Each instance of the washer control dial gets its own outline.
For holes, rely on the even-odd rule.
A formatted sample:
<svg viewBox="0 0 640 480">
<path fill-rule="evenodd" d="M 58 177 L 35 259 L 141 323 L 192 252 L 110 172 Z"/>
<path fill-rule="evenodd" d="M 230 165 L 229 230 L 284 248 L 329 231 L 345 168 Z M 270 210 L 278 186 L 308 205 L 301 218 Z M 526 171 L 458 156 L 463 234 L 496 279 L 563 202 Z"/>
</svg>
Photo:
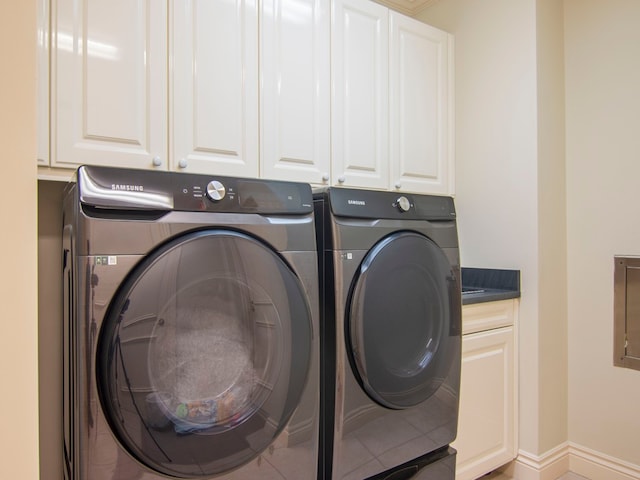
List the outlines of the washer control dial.
<svg viewBox="0 0 640 480">
<path fill-rule="evenodd" d="M 410 209 L 411 205 L 410 201 L 404 196 L 402 196 L 397 199 L 396 204 L 398 208 L 401 212 L 406 212 Z"/>
<path fill-rule="evenodd" d="M 206 194 L 209 199 L 215 202 L 222 200 L 226 194 L 226 190 L 223 184 L 217 180 L 213 180 L 207 184 L 206 190 Z"/>
</svg>

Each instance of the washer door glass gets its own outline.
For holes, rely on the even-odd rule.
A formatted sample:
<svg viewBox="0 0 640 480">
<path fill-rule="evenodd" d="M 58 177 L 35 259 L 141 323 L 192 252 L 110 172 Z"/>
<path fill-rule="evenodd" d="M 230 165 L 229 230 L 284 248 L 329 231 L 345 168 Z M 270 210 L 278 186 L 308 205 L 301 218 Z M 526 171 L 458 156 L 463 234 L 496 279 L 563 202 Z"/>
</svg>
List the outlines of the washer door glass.
<svg viewBox="0 0 640 480">
<path fill-rule="evenodd" d="M 350 361 L 360 383 L 370 397 L 385 407 L 399 409 L 415 406 L 429 398 L 446 379 L 459 351 L 460 333 L 460 290 L 458 277 L 441 249 L 427 237 L 411 232 L 398 232 L 387 237 L 372 248 L 365 257 L 354 279 L 347 311 L 346 338 L 350 348 Z"/>
<path fill-rule="evenodd" d="M 108 422 L 121 443 L 142 463 L 160 473 L 181 478 L 208 477 L 228 471 L 249 462 L 271 444 L 287 423 L 300 399 L 309 370 L 312 327 L 309 307 L 300 281 L 280 256 L 259 241 L 237 232 L 209 230 L 185 235 L 165 245 L 146 257 L 131 273 L 116 293 L 101 329 L 98 344 L 96 371 L 100 399 Z"/>
</svg>

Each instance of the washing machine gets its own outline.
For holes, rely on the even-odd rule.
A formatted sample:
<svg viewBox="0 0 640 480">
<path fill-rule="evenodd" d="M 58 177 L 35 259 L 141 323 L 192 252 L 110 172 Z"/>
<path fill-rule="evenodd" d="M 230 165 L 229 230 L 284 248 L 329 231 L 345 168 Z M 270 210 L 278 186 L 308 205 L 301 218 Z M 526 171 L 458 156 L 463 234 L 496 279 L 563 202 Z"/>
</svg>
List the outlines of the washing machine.
<svg viewBox="0 0 640 480">
<path fill-rule="evenodd" d="M 321 297 L 321 429 L 322 457 L 319 476 L 324 479 L 391 479 L 454 480 L 456 451 L 448 445 L 456 438 L 458 412 L 461 358 L 461 281 L 456 217 L 453 199 L 449 197 L 405 194 L 343 188 L 325 188 L 314 191 Z"/>
<path fill-rule="evenodd" d="M 69 480 L 190 479 L 316 479 L 318 452 L 319 362 L 317 263 L 312 193 L 308 184 L 87 166 L 78 168 L 76 182 L 70 184 L 64 198 L 63 247 L 64 315 L 63 342 L 63 406 L 65 478 Z"/>
</svg>

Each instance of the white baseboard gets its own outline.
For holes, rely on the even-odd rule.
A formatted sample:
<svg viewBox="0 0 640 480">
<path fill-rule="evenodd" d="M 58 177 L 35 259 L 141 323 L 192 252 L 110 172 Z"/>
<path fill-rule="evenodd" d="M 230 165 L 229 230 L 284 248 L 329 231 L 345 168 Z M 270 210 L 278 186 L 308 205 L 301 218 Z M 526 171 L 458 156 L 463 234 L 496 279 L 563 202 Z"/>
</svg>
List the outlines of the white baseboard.
<svg viewBox="0 0 640 480">
<path fill-rule="evenodd" d="M 516 459 L 501 470 L 519 480 L 555 480 L 569 471 L 580 475 L 592 480 L 640 480 L 640 466 L 601 453 L 571 442 L 567 442 L 539 456 L 520 450 Z"/>
<path fill-rule="evenodd" d="M 640 465 L 635 465 L 576 444 L 569 443 L 570 459 L 570 470 L 591 480 L 636 480 L 640 479 Z"/>
<path fill-rule="evenodd" d="M 516 459 L 509 467 L 506 471 L 515 478 L 519 480 L 555 480 L 568 471 L 570 466 L 569 446 L 566 442 L 540 456 L 534 455 L 524 451 L 520 450 Z"/>
</svg>

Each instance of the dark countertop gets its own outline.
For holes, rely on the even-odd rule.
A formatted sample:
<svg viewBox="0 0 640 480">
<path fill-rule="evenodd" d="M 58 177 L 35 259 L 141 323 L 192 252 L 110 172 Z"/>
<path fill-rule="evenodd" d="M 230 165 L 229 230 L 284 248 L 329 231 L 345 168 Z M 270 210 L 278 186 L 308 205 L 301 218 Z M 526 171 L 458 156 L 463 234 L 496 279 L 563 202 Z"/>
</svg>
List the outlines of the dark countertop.
<svg viewBox="0 0 640 480">
<path fill-rule="evenodd" d="M 516 298 L 520 298 L 520 270 L 515 270 L 472 268 L 462 267 L 462 304 L 464 305 L 494 301 Z"/>
</svg>

